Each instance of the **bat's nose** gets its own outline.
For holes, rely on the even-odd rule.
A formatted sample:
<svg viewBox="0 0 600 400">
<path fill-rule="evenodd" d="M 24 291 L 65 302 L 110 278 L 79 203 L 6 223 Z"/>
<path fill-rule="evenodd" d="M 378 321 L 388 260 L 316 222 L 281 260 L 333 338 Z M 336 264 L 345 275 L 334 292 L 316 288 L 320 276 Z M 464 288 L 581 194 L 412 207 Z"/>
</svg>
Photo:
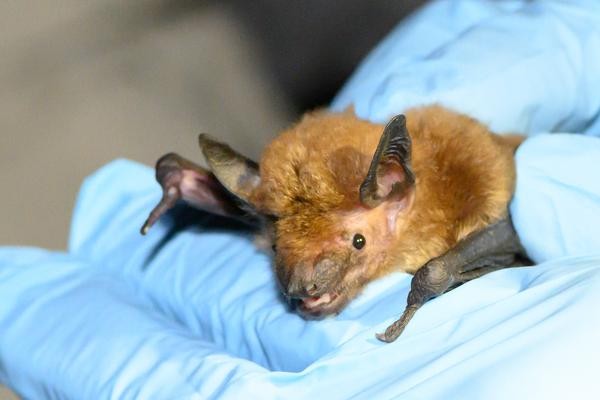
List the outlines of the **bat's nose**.
<svg viewBox="0 0 600 400">
<path fill-rule="evenodd" d="M 286 288 L 286 293 L 289 298 L 301 298 L 312 297 L 321 295 L 338 279 L 339 271 L 338 264 L 329 259 L 324 258 L 318 261 L 314 267 L 308 267 L 305 265 L 298 265 L 292 269 Z"/>
<path fill-rule="evenodd" d="M 309 281 L 296 277 L 292 277 L 287 287 L 287 295 L 292 298 L 302 298 L 314 296 L 318 293 L 319 289 L 316 283 Z"/>
</svg>

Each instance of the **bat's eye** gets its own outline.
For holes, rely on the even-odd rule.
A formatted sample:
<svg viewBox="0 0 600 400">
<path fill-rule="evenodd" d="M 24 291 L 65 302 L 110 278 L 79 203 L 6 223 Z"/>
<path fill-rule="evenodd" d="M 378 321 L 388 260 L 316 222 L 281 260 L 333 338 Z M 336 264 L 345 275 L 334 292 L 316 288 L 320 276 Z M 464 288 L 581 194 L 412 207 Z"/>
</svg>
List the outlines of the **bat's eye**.
<svg viewBox="0 0 600 400">
<path fill-rule="evenodd" d="M 271 247 L 273 252 L 276 252 L 277 247 L 276 244 L 273 244 Z"/>
<path fill-rule="evenodd" d="M 361 234 L 355 234 L 353 238 L 353 246 L 358 250 L 362 249 L 365 245 L 366 244 L 366 240 L 364 236 Z"/>
</svg>

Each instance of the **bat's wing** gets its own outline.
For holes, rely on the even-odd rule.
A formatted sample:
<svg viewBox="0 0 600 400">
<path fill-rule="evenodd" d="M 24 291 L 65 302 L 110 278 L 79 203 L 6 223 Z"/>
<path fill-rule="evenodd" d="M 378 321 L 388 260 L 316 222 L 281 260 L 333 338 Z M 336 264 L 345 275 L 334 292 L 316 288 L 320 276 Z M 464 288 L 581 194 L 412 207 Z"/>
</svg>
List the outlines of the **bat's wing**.
<svg viewBox="0 0 600 400">
<path fill-rule="evenodd" d="M 244 211 L 239 207 L 234 198 L 216 178 L 213 173 L 174 153 L 169 153 L 160 158 L 156 164 L 156 178 L 163 191 L 163 195 L 160 201 L 151 212 L 141 229 L 141 233 L 145 234 L 163 214 L 175 205 L 177 201 L 182 200 L 197 208 L 216 214 L 235 217 L 244 215 Z"/>
<path fill-rule="evenodd" d="M 151 212 L 141 229 L 141 233 L 145 234 L 161 215 L 174 206 L 178 200 L 182 200 L 198 208 L 212 213 L 235 218 L 252 223 L 256 214 L 248 201 L 249 196 L 254 188 L 259 184 L 260 180 L 257 164 L 234 151 L 227 145 L 216 141 L 205 134 L 201 134 L 199 138 L 200 146 L 211 169 L 210 171 L 174 153 L 167 154 L 158 160 L 156 166 L 156 178 L 163 190 L 163 196 L 159 203 Z"/>
<path fill-rule="evenodd" d="M 405 311 L 400 318 L 387 328 L 383 334 L 378 334 L 377 338 L 385 342 L 392 342 L 400 335 L 417 310 L 431 298 L 438 296 L 451 289 L 457 285 L 499 269 L 521 265 L 527 260 L 526 255 L 511 221 L 510 216 L 468 236 L 461 241 L 446 253 L 430 261 L 418 270 L 413 277 Z"/>
</svg>

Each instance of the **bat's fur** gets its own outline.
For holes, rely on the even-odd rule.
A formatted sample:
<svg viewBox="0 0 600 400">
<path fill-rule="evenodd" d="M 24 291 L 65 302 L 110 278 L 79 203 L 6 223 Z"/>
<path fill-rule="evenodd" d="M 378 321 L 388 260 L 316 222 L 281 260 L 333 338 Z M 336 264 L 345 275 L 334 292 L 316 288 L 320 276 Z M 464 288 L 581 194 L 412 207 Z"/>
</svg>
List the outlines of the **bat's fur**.
<svg viewBox="0 0 600 400">
<path fill-rule="evenodd" d="M 339 113 L 320 111 L 308 114 L 299 123 L 282 133 L 267 146 L 258 166 L 226 146 L 201 134 L 200 144 L 213 172 L 207 171 L 173 154 L 164 157 L 157 163 L 157 177 L 166 195 L 151 214 L 142 231 L 146 231 L 157 218 L 180 197 L 202 208 L 225 215 L 242 215 L 248 208 L 264 222 L 266 240 L 276 245 L 275 260 L 276 272 L 284 294 L 302 299 L 299 310 L 310 317 L 337 313 L 370 281 L 397 269 L 413 273 L 430 260 L 444 254 L 469 234 L 482 229 L 506 216 L 515 181 L 514 151 L 523 139 L 517 136 L 498 136 L 474 119 L 438 106 L 429 106 L 406 111 L 406 128 L 403 118 L 395 119 L 384 130 L 384 126 L 359 119 L 350 111 Z M 364 247 L 352 245 L 357 233 L 366 239 Z M 241 209 L 235 207 L 226 191 L 234 194 L 242 203 Z M 377 153 L 392 159 L 374 157 L 376 149 L 387 148 L 391 153 Z M 387 144 L 379 147 L 380 139 Z"/>
<path fill-rule="evenodd" d="M 362 206 L 359 200 L 359 187 L 364 179 L 384 126 L 358 119 L 352 112 L 339 113 L 317 112 L 305 116 L 299 123 L 283 133 L 266 148 L 260 163 L 261 182 L 249 200 L 259 211 L 276 216 L 277 270 L 284 283 L 294 275 L 307 281 L 314 280 L 314 266 L 323 255 L 345 265 L 331 280 L 340 299 L 322 312 L 326 313 L 338 311 L 369 281 L 395 270 L 401 270 L 412 273 L 429 260 L 447 251 L 465 236 L 484 227 L 506 215 L 508 203 L 513 193 L 515 174 L 513 152 L 522 139 L 514 136 L 497 136 L 478 121 L 438 106 L 411 109 L 406 113 L 407 125 L 412 141 L 412 166 L 416 179 L 415 189 L 403 205 L 395 207 L 385 203 L 373 209 Z M 354 233 L 364 234 L 367 245 L 358 251 L 351 246 Z"/>
</svg>

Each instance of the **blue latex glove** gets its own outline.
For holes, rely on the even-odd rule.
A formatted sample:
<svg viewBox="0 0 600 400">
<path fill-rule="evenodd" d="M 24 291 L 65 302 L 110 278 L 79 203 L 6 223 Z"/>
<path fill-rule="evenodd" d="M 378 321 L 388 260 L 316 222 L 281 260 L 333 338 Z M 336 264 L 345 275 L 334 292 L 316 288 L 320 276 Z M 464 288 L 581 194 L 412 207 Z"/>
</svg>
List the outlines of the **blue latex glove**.
<svg viewBox="0 0 600 400">
<path fill-rule="evenodd" d="M 357 115 L 382 123 L 408 108 L 424 104 L 439 103 L 470 115 L 485 123 L 497 132 L 534 133 L 560 131 L 600 135 L 600 72 L 600 3 L 593 0 L 587 1 L 478 2 L 468 1 L 438 1 L 404 24 L 399 25 L 363 63 L 334 101 L 333 108 L 339 110 L 353 105 Z"/>
<path fill-rule="evenodd" d="M 403 309 L 411 277 L 399 272 L 373 283 L 337 317 L 319 322 L 305 321 L 292 312 L 277 298 L 267 259 L 255 251 L 248 238 L 190 228 L 180 232 L 156 253 L 155 248 L 170 229 L 169 219 L 161 221 L 145 239 L 136 232 L 153 202 L 161 196 L 148 168 L 127 162 L 114 162 L 86 181 L 74 217 L 74 233 L 85 227 L 68 256 L 29 249 L 0 249 L 0 356 L 0 379 L 18 390 L 26 398 L 151 398 L 336 398 L 365 397 L 448 398 L 548 398 L 600 392 L 600 384 L 594 375 L 599 346 L 600 315 L 595 312 L 600 296 L 600 255 L 582 257 L 570 256 L 534 267 L 499 271 L 466 284 L 423 306 L 397 341 L 387 346 L 375 340 L 374 334 L 383 330 Z M 580 136 L 564 142 L 560 136 L 541 136 L 523 145 L 522 154 L 538 154 L 551 145 L 584 145 L 600 155 L 600 141 Z M 554 162 L 523 170 L 522 176 L 533 185 L 555 168 Z M 552 239 L 561 231 L 533 229 L 529 230 L 549 254 L 555 251 Z M 569 205 L 571 188 L 558 184 L 550 187 L 561 207 Z M 583 239 L 592 251 L 600 246 L 597 235 L 589 237 L 581 231 L 569 231 L 568 241 Z M 523 207 L 544 208 L 544 199 L 533 204 L 523 197 Z M 567 154 L 559 163 L 569 165 L 579 156 Z M 600 214 L 600 201 L 588 212 Z M 564 365 L 569 365 L 569 374 L 565 376 Z"/>
</svg>

